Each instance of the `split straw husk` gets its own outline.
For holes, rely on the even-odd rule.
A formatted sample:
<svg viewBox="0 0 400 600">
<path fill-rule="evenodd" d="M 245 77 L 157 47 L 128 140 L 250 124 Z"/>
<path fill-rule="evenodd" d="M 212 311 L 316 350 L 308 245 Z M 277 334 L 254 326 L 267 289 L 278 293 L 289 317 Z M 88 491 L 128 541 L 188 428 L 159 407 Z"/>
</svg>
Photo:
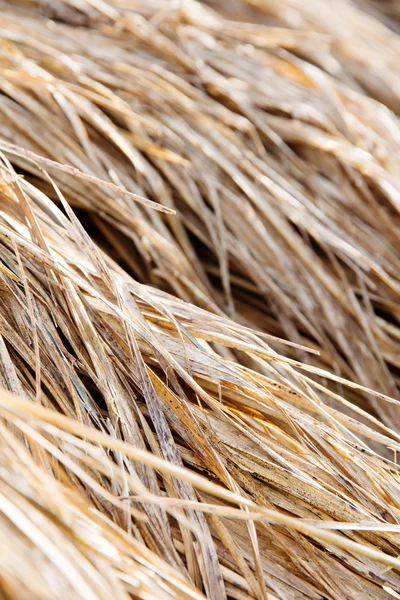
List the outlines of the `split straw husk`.
<svg viewBox="0 0 400 600">
<path fill-rule="evenodd" d="M 0 595 L 5 598 L 176 599 L 388 599 L 400 594 L 398 426 L 399 272 L 399 123 L 396 115 L 398 92 L 394 56 L 400 43 L 395 32 L 348 2 L 238 2 L 223 16 L 196 2 L 73 0 L 69 1 L 0 3 L 0 388 L 0 538 Z M 367 24 L 391 75 L 375 94 L 372 66 L 359 60 Z M 329 14 L 334 5 L 350 33 L 345 48 Z M 354 15 L 364 16 L 357 38 Z M 265 24 L 250 22 L 261 14 Z"/>
</svg>

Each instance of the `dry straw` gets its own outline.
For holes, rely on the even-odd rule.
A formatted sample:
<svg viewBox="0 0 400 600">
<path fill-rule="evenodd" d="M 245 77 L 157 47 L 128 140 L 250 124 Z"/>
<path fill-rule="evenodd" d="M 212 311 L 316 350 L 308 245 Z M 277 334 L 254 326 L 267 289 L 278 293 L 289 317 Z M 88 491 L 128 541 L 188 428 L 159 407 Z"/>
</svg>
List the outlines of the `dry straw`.
<svg viewBox="0 0 400 600">
<path fill-rule="evenodd" d="M 400 208 L 399 141 L 400 84 L 395 3 L 334 1 L 260 0 L 212 3 L 219 13 L 191 0 L 42 0 L 0 3 L 0 598 L 10 600 L 117 599 L 352 600 L 400 598 L 400 470 L 395 460 L 400 446 L 399 420 Z"/>
</svg>

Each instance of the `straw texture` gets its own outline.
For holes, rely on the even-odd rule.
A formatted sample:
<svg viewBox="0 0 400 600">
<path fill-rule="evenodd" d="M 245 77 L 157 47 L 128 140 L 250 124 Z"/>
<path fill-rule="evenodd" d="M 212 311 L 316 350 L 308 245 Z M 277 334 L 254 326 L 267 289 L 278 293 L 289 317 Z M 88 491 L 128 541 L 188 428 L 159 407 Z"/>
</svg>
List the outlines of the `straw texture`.
<svg viewBox="0 0 400 600">
<path fill-rule="evenodd" d="M 206 6 L 195 2 L 73 0 L 1 3 L 0 24 L 0 529 L 0 594 L 5 598 L 157 599 L 388 599 L 400 596 L 399 479 L 399 278 L 399 74 L 395 64 L 400 46 L 393 13 L 363 2 L 254 1 Z"/>
</svg>

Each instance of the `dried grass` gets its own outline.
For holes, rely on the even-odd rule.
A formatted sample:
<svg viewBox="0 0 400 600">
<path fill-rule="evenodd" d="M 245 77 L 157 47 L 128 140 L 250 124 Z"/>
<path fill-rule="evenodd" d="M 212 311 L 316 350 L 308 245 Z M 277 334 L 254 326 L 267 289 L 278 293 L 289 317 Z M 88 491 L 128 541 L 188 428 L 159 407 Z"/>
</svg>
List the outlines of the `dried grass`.
<svg viewBox="0 0 400 600">
<path fill-rule="evenodd" d="M 163 0 L 0 2 L 0 411 L 0 597 L 8 599 L 181 599 L 340 600 L 389 599 L 400 595 L 399 448 L 399 206 L 398 35 L 349 2 L 248 1 L 220 7 L 225 17 L 191 1 L 172 4 Z"/>
</svg>

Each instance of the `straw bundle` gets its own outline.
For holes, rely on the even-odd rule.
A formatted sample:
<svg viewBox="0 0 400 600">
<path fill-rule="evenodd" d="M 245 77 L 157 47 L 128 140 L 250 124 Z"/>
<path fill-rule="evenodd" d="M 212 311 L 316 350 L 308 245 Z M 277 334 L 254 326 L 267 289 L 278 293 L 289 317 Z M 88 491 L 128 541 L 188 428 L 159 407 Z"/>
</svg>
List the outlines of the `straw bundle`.
<svg viewBox="0 0 400 600">
<path fill-rule="evenodd" d="M 400 596 L 399 477 L 396 455 L 399 446 L 399 228 L 398 83 L 395 60 L 400 44 L 395 31 L 349 2 L 248 1 L 219 6 L 220 14 L 196 2 L 71 0 L 2 3 L 0 18 L 0 457 L 0 596 L 5 598 L 182 599 L 387 599 Z M 367 31 L 378 51 L 375 63 L 364 52 L 372 53 Z"/>
</svg>

